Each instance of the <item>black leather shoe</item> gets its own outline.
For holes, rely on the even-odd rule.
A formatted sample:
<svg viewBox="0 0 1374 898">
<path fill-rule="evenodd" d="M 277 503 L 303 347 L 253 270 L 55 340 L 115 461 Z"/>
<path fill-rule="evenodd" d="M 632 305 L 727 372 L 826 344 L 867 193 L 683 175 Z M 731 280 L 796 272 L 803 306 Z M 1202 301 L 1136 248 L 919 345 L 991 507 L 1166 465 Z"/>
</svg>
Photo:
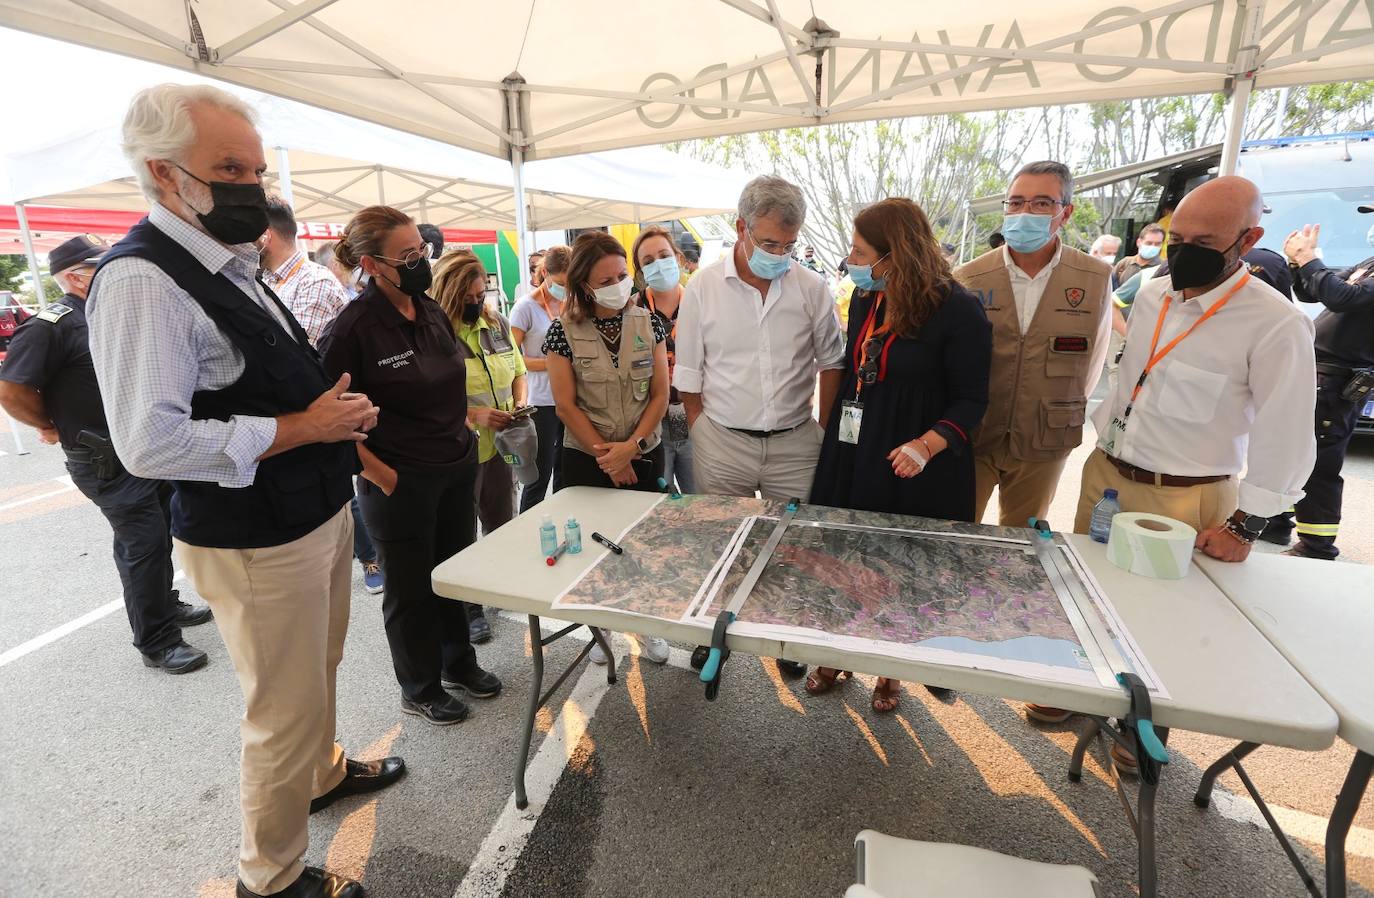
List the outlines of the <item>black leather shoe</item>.
<svg viewBox="0 0 1374 898">
<path fill-rule="evenodd" d="M 360 883 L 327 872 L 319 868 L 307 866 L 296 880 L 284 890 L 274 893 L 270 898 L 365 898 L 365 890 Z M 240 880 L 236 885 L 236 898 L 266 898 L 248 889 Z"/>
<path fill-rule="evenodd" d="M 445 726 L 460 723 L 468 717 L 470 710 L 464 702 L 446 693 L 444 697 L 431 701 L 413 701 L 402 697 L 401 708 L 404 713 L 420 717 L 437 726 Z"/>
<path fill-rule="evenodd" d="M 709 658 L 710 649 L 706 646 L 699 645 L 695 647 L 690 657 L 690 665 L 693 670 L 700 671 L 704 666 Z"/>
<path fill-rule="evenodd" d="M 315 813 L 327 807 L 339 799 L 349 796 L 377 791 L 391 785 L 404 775 L 406 768 L 403 760 L 399 757 L 389 757 L 367 762 L 346 759 L 346 774 L 343 780 L 330 791 L 319 797 L 312 799 L 309 813 Z"/>
<path fill-rule="evenodd" d="M 147 667 L 164 669 L 169 674 L 184 674 L 198 669 L 207 665 L 208 657 L 206 653 L 182 641 L 166 649 L 143 656 L 143 662 Z"/>
<path fill-rule="evenodd" d="M 191 627 L 207 623 L 213 619 L 213 611 L 207 606 L 194 606 L 178 599 L 174 599 L 177 608 L 176 623 L 183 628 Z"/>
<path fill-rule="evenodd" d="M 469 630 L 470 642 L 476 646 L 490 642 L 493 637 L 492 629 L 479 605 L 476 611 L 469 616 Z"/>
<path fill-rule="evenodd" d="M 799 678 L 805 675 L 807 669 L 807 665 L 800 663 L 783 659 L 775 659 L 779 670 L 784 676 L 792 678 Z"/>
<path fill-rule="evenodd" d="M 441 684 L 443 688 L 454 691 L 461 690 L 475 698 L 490 698 L 499 694 L 502 688 L 502 683 L 496 676 L 479 668 L 475 667 L 472 671 L 455 679 L 441 679 Z"/>
<path fill-rule="evenodd" d="M 1260 534 L 1259 539 L 1269 543 L 1285 547 L 1289 546 L 1292 542 L 1292 529 L 1281 529 L 1273 527 L 1266 527 Z"/>
</svg>

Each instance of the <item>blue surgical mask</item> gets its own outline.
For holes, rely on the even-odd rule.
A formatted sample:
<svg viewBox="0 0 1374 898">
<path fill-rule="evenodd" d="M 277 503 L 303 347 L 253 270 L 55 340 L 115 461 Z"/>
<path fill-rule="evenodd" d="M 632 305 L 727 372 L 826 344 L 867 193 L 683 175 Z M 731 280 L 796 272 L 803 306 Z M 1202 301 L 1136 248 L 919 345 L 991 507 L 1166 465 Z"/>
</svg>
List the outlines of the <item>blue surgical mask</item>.
<svg viewBox="0 0 1374 898">
<path fill-rule="evenodd" d="M 1144 245 L 1139 248 L 1139 254 L 1143 259 L 1152 260 L 1158 257 L 1160 253 L 1161 247 L 1157 245 Z"/>
<path fill-rule="evenodd" d="M 886 283 L 886 278 L 874 278 L 871 273 L 876 262 L 872 265 L 851 265 L 848 270 L 850 276 L 856 287 L 866 291 L 873 291 L 882 290 Z M 886 258 L 886 254 L 877 261 L 879 262 Z"/>
<path fill-rule="evenodd" d="M 1023 253 L 1031 253 L 1039 250 L 1048 244 L 1052 238 L 1051 225 L 1053 216 L 1028 213 L 1004 215 L 1002 233 L 1010 249 Z"/>
<path fill-rule="evenodd" d="M 789 255 L 775 255 L 766 252 L 761 248 L 756 246 L 748 260 L 748 266 L 755 276 L 770 281 L 782 276 L 789 268 L 792 261 Z"/>
<path fill-rule="evenodd" d="M 667 292 L 672 290 L 680 284 L 680 269 L 677 258 L 671 256 L 658 259 L 641 267 L 645 282 L 651 289 L 661 292 Z"/>
<path fill-rule="evenodd" d="M 561 302 L 566 298 L 566 288 L 550 280 L 546 282 L 550 293 L 553 297 Z"/>
</svg>

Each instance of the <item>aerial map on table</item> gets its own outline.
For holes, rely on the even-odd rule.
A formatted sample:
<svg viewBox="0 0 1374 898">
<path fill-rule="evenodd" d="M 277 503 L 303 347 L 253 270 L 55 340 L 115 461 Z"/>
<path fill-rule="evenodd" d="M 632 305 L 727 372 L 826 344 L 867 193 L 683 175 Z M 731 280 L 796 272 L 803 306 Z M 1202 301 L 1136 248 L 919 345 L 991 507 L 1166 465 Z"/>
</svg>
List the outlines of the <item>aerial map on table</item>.
<svg viewBox="0 0 1374 898">
<path fill-rule="evenodd" d="M 1067 682 L 1112 688 L 1115 670 L 1134 669 L 1157 692 L 1163 692 L 1112 608 L 1063 538 L 1045 539 L 1027 530 L 802 505 L 792 517 L 739 607 L 730 631 Z M 588 607 L 693 623 L 708 631 L 733 599 L 782 517 L 783 503 L 753 499 L 687 496 L 662 499 L 619 537 L 624 555 L 607 554 L 554 603 L 554 607 Z"/>
</svg>

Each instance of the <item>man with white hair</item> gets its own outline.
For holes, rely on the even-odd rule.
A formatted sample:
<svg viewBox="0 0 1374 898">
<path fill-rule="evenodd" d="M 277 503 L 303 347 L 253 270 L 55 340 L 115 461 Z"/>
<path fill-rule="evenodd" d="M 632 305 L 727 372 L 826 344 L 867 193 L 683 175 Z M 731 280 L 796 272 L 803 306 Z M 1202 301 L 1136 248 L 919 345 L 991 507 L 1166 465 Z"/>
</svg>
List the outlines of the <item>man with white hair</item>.
<svg viewBox="0 0 1374 898">
<path fill-rule="evenodd" d="M 1112 265 L 1121 246 L 1121 239 L 1117 236 L 1109 233 L 1105 233 L 1098 236 L 1093 242 L 1088 254 Z"/>
<path fill-rule="evenodd" d="M 172 530 L 180 559 L 192 582 L 213 609 L 243 692 L 241 775 L 242 834 L 237 885 L 238 898 L 277 894 L 289 898 L 360 898 L 362 885 L 302 863 L 308 843 L 307 815 L 342 797 L 385 787 L 405 772 L 399 757 L 364 763 L 348 759 L 335 741 L 335 679 L 349 620 L 352 476 L 359 468 L 354 444 L 365 439 L 379 412 L 364 395 L 348 392 L 348 373 L 331 386 L 304 330 L 257 277 L 260 258 L 253 244 L 267 228 L 263 146 L 250 108 L 233 95 L 209 86 L 160 85 L 140 92 L 132 101 L 123 126 L 124 148 L 152 209 L 100 262 L 89 301 L 92 353 L 115 446 L 131 474 L 173 481 Z"/>
<path fill-rule="evenodd" d="M 42 442 L 61 442 L 69 474 L 77 488 L 100 509 L 113 530 L 113 555 L 134 640 L 145 665 L 172 674 L 189 673 L 206 665 L 207 654 L 182 640 L 182 628 L 209 622 L 211 610 L 182 602 L 173 586 L 172 546 L 169 525 L 171 487 L 164 482 L 139 478 L 124 469 L 110 444 L 109 431 L 90 351 L 85 309 L 95 265 L 108 246 L 77 235 L 49 252 L 49 268 L 66 295 L 19 326 L 0 372 L 0 404 L 13 418 L 38 429 Z"/>
<path fill-rule="evenodd" d="M 778 177 L 761 176 L 746 184 L 739 201 L 736 245 L 723 259 L 701 268 L 688 283 L 679 309 L 674 382 L 685 406 L 695 455 L 694 470 L 701 493 L 807 500 L 825 431 L 811 413 L 819 369 L 819 416 L 826 421 L 839 388 L 844 362 L 844 340 L 825 279 L 791 258 L 806 214 L 806 203 L 798 187 Z M 792 675 L 805 670 L 801 665 L 780 661 L 779 666 Z M 699 651 L 692 661 L 705 661 Z"/>
</svg>

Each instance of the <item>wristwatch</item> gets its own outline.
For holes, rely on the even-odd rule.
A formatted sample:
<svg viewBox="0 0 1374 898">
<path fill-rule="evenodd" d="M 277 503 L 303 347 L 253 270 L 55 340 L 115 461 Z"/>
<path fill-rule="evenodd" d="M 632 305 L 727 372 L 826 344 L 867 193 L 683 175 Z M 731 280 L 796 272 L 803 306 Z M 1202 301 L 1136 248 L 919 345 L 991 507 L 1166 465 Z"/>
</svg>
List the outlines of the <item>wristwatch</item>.
<svg viewBox="0 0 1374 898">
<path fill-rule="evenodd" d="M 1269 522 L 1268 518 L 1249 514 L 1239 509 L 1226 521 L 1226 526 L 1233 534 L 1247 542 L 1253 542 L 1258 538 Z"/>
<path fill-rule="evenodd" d="M 645 454 L 650 451 L 651 446 L 647 438 L 641 438 L 636 439 L 636 447 L 641 454 Z"/>
</svg>

